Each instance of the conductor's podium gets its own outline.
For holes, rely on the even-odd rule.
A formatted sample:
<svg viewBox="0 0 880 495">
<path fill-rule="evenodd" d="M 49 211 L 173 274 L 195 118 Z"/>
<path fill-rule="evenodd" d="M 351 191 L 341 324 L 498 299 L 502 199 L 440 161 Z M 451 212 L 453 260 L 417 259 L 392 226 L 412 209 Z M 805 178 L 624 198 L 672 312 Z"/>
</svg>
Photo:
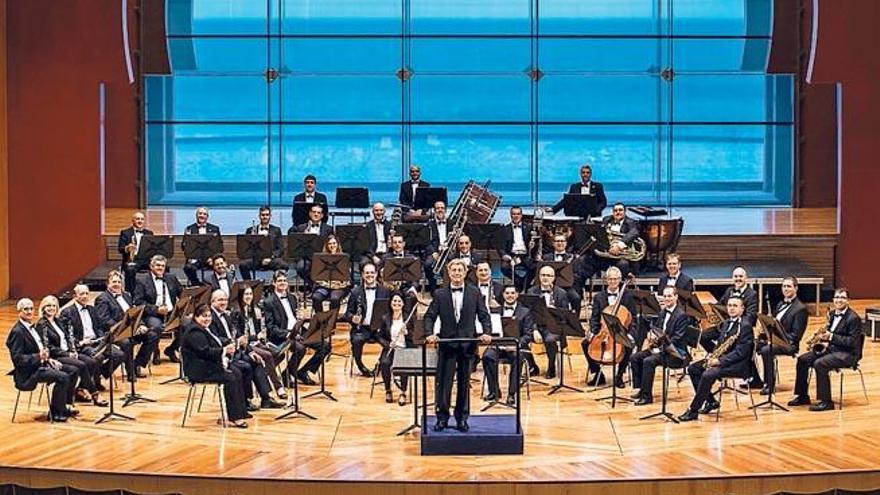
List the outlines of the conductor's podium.
<svg viewBox="0 0 880 495">
<path fill-rule="evenodd" d="M 490 455 L 523 454 L 524 450 L 524 437 L 516 414 L 471 415 L 468 421 L 470 428 L 468 432 L 464 433 L 454 429 L 454 420 L 450 420 L 450 427 L 445 429 L 441 432 L 434 431 L 432 427 L 436 421 L 435 416 L 429 416 L 426 427 L 422 429 L 421 440 L 421 455 Z"/>
</svg>

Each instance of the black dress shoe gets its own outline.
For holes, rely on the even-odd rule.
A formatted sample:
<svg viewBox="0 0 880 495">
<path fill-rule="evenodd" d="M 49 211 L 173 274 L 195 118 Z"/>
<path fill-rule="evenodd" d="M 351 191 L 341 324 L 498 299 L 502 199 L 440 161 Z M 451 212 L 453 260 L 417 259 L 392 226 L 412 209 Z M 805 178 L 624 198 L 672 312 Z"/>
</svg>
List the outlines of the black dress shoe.
<svg viewBox="0 0 880 495">
<path fill-rule="evenodd" d="M 545 375 L 546 380 L 547 379 L 551 379 L 556 378 L 556 371 L 554 370 L 548 370 Z"/>
<path fill-rule="evenodd" d="M 642 396 L 641 391 L 637 389 L 630 396 L 630 398 L 636 400 L 641 398 Z"/>
<path fill-rule="evenodd" d="M 786 404 L 789 406 L 793 406 L 810 405 L 812 400 L 807 396 L 802 396 L 798 395 L 791 400 Z"/>
<path fill-rule="evenodd" d="M 485 396 L 484 396 L 483 400 L 489 402 L 497 401 L 500 398 L 495 394 L 490 392 Z"/>
<path fill-rule="evenodd" d="M 469 431 L 469 426 L 467 421 L 465 420 L 461 420 L 463 421 L 458 421 L 456 427 L 457 430 L 464 433 Z"/>
<path fill-rule="evenodd" d="M 360 368 L 359 371 L 362 376 L 370 378 L 373 377 L 373 372 L 370 370 L 366 368 Z"/>
<path fill-rule="evenodd" d="M 163 353 L 164 353 L 172 363 L 180 363 L 179 359 L 174 351 L 168 348 L 166 348 Z M 158 363 L 154 361 L 154 364 L 158 364 Z"/>
<path fill-rule="evenodd" d="M 626 386 L 624 381 L 623 378 L 619 377 L 618 376 L 615 380 L 615 387 L 621 389 L 626 387 L 624 386 Z"/>
<path fill-rule="evenodd" d="M 685 422 L 697 420 L 699 416 L 698 412 L 689 409 L 684 413 L 677 417 L 679 422 Z"/>
<path fill-rule="evenodd" d="M 514 396 L 510 395 L 506 400 L 506 404 L 511 407 L 515 406 L 515 400 Z"/>
<path fill-rule="evenodd" d="M 250 401 L 246 401 L 246 410 L 249 412 L 254 412 L 259 410 L 259 407 L 258 407 Z"/>
<path fill-rule="evenodd" d="M 154 354 L 152 358 L 152 364 L 155 365 L 160 365 L 161 362 L 158 354 Z"/>
<path fill-rule="evenodd" d="M 764 387 L 764 383 L 759 380 L 747 380 L 749 381 L 739 384 L 739 388 L 744 390 L 751 389 L 760 389 Z"/>
<path fill-rule="evenodd" d="M 437 421 L 433 427 L 434 432 L 440 432 L 444 430 L 444 429 L 448 427 L 448 422 L 446 421 Z"/>
<path fill-rule="evenodd" d="M 769 395 L 770 393 L 770 387 L 766 386 L 764 386 L 759 393 L 760 395 L 765 396 Z"/>
<path fill-rule="evenodd" d="M 305 385 L 316 385 L 317 383 L 313 380 L 311 378 L 306 372 L 298 372 L 296 376 L 296 379 L 301 383 Z"/>
<path fill-rule="evenodd" d="M 260 409 L 279 409 L 283 407 L 283 404 L 280 403 L 270 398 L 261 400 Z"/>
<path fill-rule="evenodd" d="M 539 376 L 540 374 L 540 368 L 536 365 L 534 365 L 529 367 L 529 372 L 530 376 Z"/>
<path fill-rule="evenodd" d="M 706 401 L 702 408 L 699 411 L 700 414 L 708 414 L 720 408 L 720 403 L 714 400 Z"/>
<path fill-rule="evenodd" d="M 80 411 L 72 407 L 68 406 L 66 413 L 67 417 L 75 417 L 79 415 Z"/>
<path fill-rule="evenodd" d="M 592 377 L 588 382 L 588 386 L 602 386 L 606 384 L 606 380 L 605 376 L 601 371 Z"/>
<path fill-rule="evenodd" d="M 249 419 L 254 417 L 253 415 L 246 411 L 243 417 L 245 418 L 243 419 Z"/>
<path fill-rule="evenodd" d="M 823 411 L 827 411 L 834 410 L 836 405 L 831 401 L 821 401 L 816 404 L 809 406 L 809 410 L 814 412 Z"/>
<path fill-rule="evenodd" d="M 68 420 L 68 416 L 65 414 L 51 414 L 50 412 L 50 421 L 55 422 L 65 422 Z"/>
<path fill-rule="evenodd" d="M 100 380 L 97 380 L 95 383 L 96 389 L 97 391 L 102 392 L 107 391 L 107 389 Z"/>
<path fill-rule="evenodd" d="M 639 406 L 651 404 L 652 404 L 654 399 L 650 398 L 640 397 L 634 404 L 635 406 Z"/>
</svg>

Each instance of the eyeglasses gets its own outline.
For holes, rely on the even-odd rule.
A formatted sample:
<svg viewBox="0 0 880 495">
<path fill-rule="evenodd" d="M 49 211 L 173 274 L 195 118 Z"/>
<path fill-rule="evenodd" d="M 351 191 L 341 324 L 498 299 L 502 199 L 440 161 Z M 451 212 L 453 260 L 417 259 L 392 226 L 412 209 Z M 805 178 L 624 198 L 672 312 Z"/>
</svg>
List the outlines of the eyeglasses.
<svg viewBox="0 0 880 495">
<path fill-rule="evenodd" d="M 848 298 L 848 296 L 839 295 L 835 295 L 834 297 L 833 295 L 833 299 L 838 300 L 847 300 Z"/>
<path fill-rule="evenodd" d="M 23 310 L 21 311 L 28 312 L 32 312 L 34 311 L 34 307 L 26 307 L 21 309 Z"/>
</svg>

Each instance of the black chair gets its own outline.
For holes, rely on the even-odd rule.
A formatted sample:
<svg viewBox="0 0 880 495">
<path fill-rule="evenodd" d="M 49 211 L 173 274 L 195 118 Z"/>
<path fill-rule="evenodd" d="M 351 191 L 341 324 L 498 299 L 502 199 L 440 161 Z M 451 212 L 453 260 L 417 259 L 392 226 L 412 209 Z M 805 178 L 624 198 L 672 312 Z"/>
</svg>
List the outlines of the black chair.
<svg viewBox="0 0 880 495">
<path fill-rule="evenodd" d="M 223 390 L 224 386 L 221 382 L 211 381 L 197 381 L 190 379 L 184 372 L 183 379 L 189 386 L 181 427 L 185 427 L 187 418 L 192 415 L 192 403 L 195 398 L 196 388 L 201 385 L 202 389 L 197 410 L 200 413 L 205 393 L 208 386 L 212 385 L 216 386 L 216 392 L 219 396 L 220 411 L 221 419 L 221 424 L 223 428 L 227 427 L 225 395 Z M 183 356 L 181 352 L 181 370 L 183 370 Z"/>
<path fill-rule="evenodd" d="M 720 417 L 722 399 L 724 391 L 729 391 L 733 392 L 737 409 L 739 409 L 738 397 L 739 393 L 747 393 L 751 403 L 751 409 L 757 422 L 758 418 L 757 411 L 755 404 L 751 387 L 746 388 L 747 392 L 739 389 L 732 384 L 731 381 L 737 379 L 746 380 L 752 375 L 748 369 L 741 375 L 735 375 L 723 376 L 721 379 L 721 384 L 713 393 L 719 405 L 716 411 L 716 422 L 718 422 Z"/>
<path fill-rule="evenodd" d="M 27 411 L 31 409 L 31 406 L 33 393 L 36 389 L 36 386 L 28 390 L 24 390 L 17 387 L 16 388 L 17 393 L 12 415 L 11 419 L 11 423 L 14 423 L 17 412 L 17 410 L 20 400 L 21 392 L 28 392 L 29 394 Z M 40 391 L 38 399 L 38 405 L 40 404 L 44 391 L 49 398 L 50 391 L 47 390 L 47 383 L 40 383 Z M 52 422 L 52 415 L 47 412 L 47 416 L 50 422 Z"/>
</svg>

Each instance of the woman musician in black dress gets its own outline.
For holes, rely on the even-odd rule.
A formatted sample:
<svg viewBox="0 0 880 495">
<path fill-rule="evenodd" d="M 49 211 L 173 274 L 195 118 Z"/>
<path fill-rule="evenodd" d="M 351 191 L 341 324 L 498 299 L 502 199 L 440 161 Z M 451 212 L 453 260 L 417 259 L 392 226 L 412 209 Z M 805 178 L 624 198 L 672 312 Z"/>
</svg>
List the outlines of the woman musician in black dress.
<svg viewBox="0 0 880 495">
<path fill-rule="evenodd" d="M 243 332 L 248 338 L 248 349 L 262 358 L 266 372 L 278 399 L 287 399 L 286 391 L 277 371 L 277 363 L 276 358 L 271 349 L 267 344 L 266 333 L 261 309 L 257 305 L 254 299 L 254 292 L 252 287 L 248 286 L 238 292 L 237 299 L 233 304 L 231 315 L 232 324 Z"/>
<path fill-rule="evenodd" d="M 388 404 L 393 402 L 391 367 L 396 349 L 407 347 L 414 347 L 411 339 L 414 322 L 415 306 L 407 312 L 405 308 L 404 296 L 399 292 L 393 292 L 389 301 L 389 312 L 383 316 L 377 339 L 382 346 L 382 352 L 379 359 L 379 365 L 385 389 L 385 400 Z M 398 397 L 398 405 L 403 406 L 406 402 L 407 377 L 401 377 L 399 387 L 401 391 Z"/>
</svg>

